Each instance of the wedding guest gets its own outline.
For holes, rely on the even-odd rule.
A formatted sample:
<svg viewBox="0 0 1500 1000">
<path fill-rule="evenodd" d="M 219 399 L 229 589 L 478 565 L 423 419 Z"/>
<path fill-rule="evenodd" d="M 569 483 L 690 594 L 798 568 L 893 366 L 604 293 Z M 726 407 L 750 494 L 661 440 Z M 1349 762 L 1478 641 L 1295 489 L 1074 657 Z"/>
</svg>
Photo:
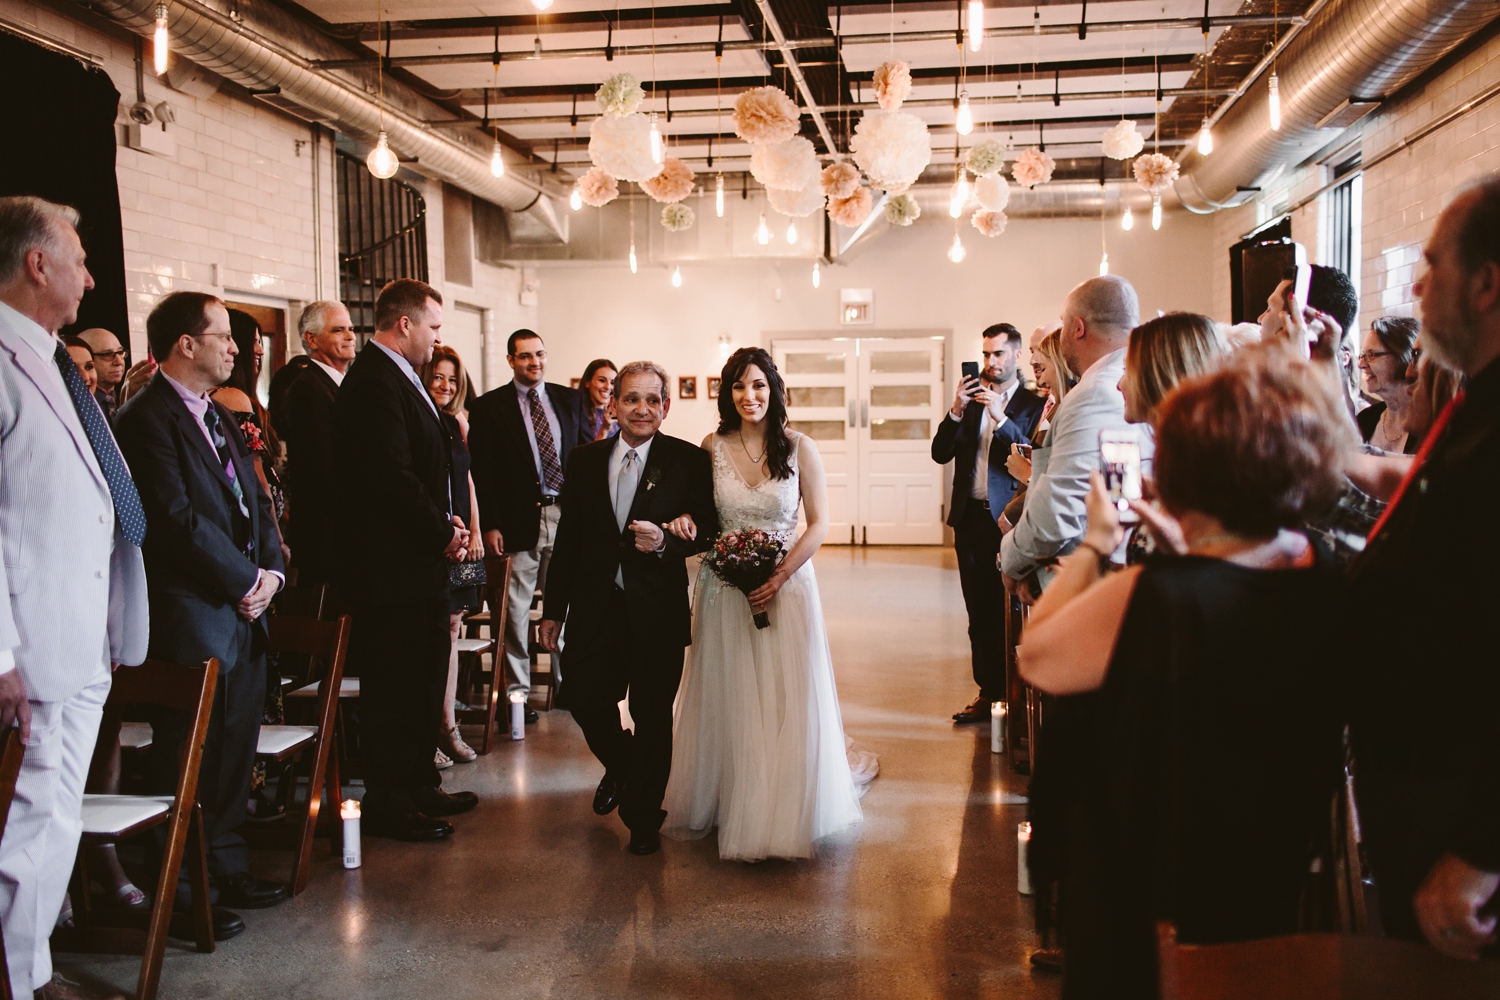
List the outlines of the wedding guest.
<svg viewBox="0 0 1500 1000">
<path fill-rule="evenodd" d="M 1349 277 L 1336 268 L 1312 264 L 1306 303 L 1298 303 L 1298 308 L 1309 308 L 1328 314 L 1338 325 L 1342 335 L 1334 348 L 1339 384 L 1352 414 L 1364 407 L 1360 389 L 1354 337 L 1359 308 L 1358 294 Z M 1291 281 L 1279 285 L 1268 298 L 1267 309 L 1260 317 L 1261 340 L 1273 340 L 1282 329 L 1285 319 L 1284 303 L 1286 291 L 1291 288 Z"/>
<path fill-rule="evenodd" d="M 540 336 L 529 329 L 516 330 L 507 342 L 507 360 L 513 372 L 513 381 L 483 395 L 470 409 L 470 449 L 486 549 L 492 556 L 510 552 L 512 569 L 505 641 L 509 696 L 529 697 L 531 687 L 529 637 L 531 609 L 535 594 L 544 587 L 554 548 L 560 512 L 557 506 L 572 449 L 591 439 L 585 434 L 584 393 L 544 381 L 548 353 Z M 559 684 L 565 653 L 552 655 L 553 685 Z M 526 707 L 524 717 L 528 723 L 536 722 L 537 712 Z"/>
<path fill-rule="evenodd" d="M 1054 412 L 1048 440 L 1050 451 L 1046 472 L 1033 473 L 1025 508 L 1014 530 L 1004 535 L 999 552 L 1004 586 L 1027 602 L 1034 600 L 1053 561 L 1071 550 L 1083 536 L 1089 473 L 1099 467 L 1099 431 L 1126 427 L 1123 397 L 1119 389 L 1130 332 L 1139 322 L 1139 304 L 1134 288 L 1123 278 L 1113 275 L 1088 279 L 1069 292 L 1062 309 L 1059 337 L 1063 359 L 1070 370 L 1081 374 L 1078 384 Z M 1142 459 L 1151 458 L 1153 446 L 1148 432 L 1138 434 Z"/>
<path fill-rule="evenodd" d="M 588 441 L 605 439 L 618 431 L 618 421 L 611 416 L 612 407 L 613 385 L 617 372 L 616 366 L 608 359 L 595 359 L 586 367 L 580 385 L 586 396 L 584 413 L 583 434 Z"/>
<path fill-rule="evenodd" d="M 348 370 L 335 402 L 333 451 L 335 481 L 346 524 L 334 557 L 339 587 L 354 606 L 353 658 L 360 662 L 363 750 L 367 792 L 363 800 L 363 827 L 369 834 L 409 841 L 434 841 L 450 837 L 454 829 L 444 818 L 474 809 L 479 799 L 473 792 L 446 793 L 434 764 L 434 736 L 440 724 L 450 645 L 450 564 L 462 560 L 468 549 L 469 534 L 453 509 L 452 447 L 437 410 L 415 369 L 428 363 L 441 336 L 442 296 L 430 286 L 414 279 L 396 279 L 382 290 L 375 303 L 375 335 Z"/>
<path fill-rule="evenodd" d="M 1138 502 L 1131 504 L 1181 556 L 1107 573 L 1123 532 L 1098 472 L 1091 473 L 1087 533 L 1034 607 L 1020 648 L 1020 671 L 1028 682 L 1063 701 L 1086 699 L 1091 725 L 1070 731 L 1071 779 L 1062 827 L 1061 933 L 1065 948 L 1064 995 L 1079 998 L 1157 998 L 1156 921 L 1170 920 L 1184 943 L 1220 943 L 1296 933 L 1309 869 L 1330 851 L 1329 804 L 1342 781 L 1340 655 L 1348 639 L 1328 622 L 1343 613 L 1342 579 L 1297 529 L 1307 512 L 1337 494 L 1342 456 L 1353 442 L 1353 429 L 1311 365 L 1273 346 L 1248 352 L 1221 370 L 1181 382 L 1159 405 L 1155 464 L 1162 511 Z M 1243 692 L 1265 686 L 1296 694 L 1270 714 Z M 1246 421 L 1246 413 L 1276 413 L 1276 421 Z"/>
<path fill-rule="evenodd" d="M 1443 954 L 1470 959 L 1496 952 L 1495 894 L 1500 885 L 1500 749 L 1493 720 L 1500 714 L 1500 679 L 1491 654 L 1494 608 L 1500 604 L 1500 542 L 1488 526 L 1500 487 L 1500 179 L 1493 177 L 1462 191 L 1443 209 L 1424 248 L 1425 268 L 1413 287 L 1421 309 L 1423 354 L 1467 375 L 1468 385 L 1437 415 L 1414 461 L 1351 571 L 1358 613 L 1352 633 L 1362 639 L 1350 664 L 1355 705 L 1351 733 L 1357 761 L 1356 786 L 1362 830 L 1378 886 L 1382 925 L 1391 936 L 1428 941 Z M 1390 629 L 1389 595 L 1401 593 L 1403 614 L 1421 629 Z M 1413 711 L 1412 684 L 1420 676 L 1421 709 Z"/>
<path fill-rule="evenodd" d="M 315 301 L 304 308 L 297 324 L 307 353 L 307 366 L 286 387 L 281 419 L 288 450 L 289 535 L 301 585 L 331 582 L 336 550 L 345 540 L 340 492 L 335 478 L 334 431 L 335 402 L 344 377 L 355 357 L 356 339 L 348 309 L 338 301 Z"/>
<path fill-rule="evenodd" d="M 961 587 L 968 615 L 972 673 L 979 690 L 976 699 L 952 716 L 955 723 L 964 724 L 989 721 L 992 702 L 1007 699 L 1003 629 L 996 629 L 995 609 L 1005 598 L 996 559 L 1001 537 L 997 519 L 1020 485 L 1005 467 L 1004 459 L 1014 444 L 1028 442 L 1040 419 L 1045 400 L 1021 385 L 1018 375 L 1021 335 L 1013 325 L 1001 322 L 985 329 L 981 336 L 981 377 L 961 380 L 947 418 L 940 421 L 931 444 L 932 461 L 942 464 L 954 462 L 952 496 L 947 523 L 953 528 Z"/>
<path fill-rule="evenodd" d="M 272 423 L 284 442 L 287 440 L 287 431 L 285 409 L 285 400 L 287 392 L 293 382 L 313 361 L 305 354 L 299 354 L 292 357 L 272 376 L 268 393 L 269 400 L 267 405 Z"/>
<path fill-rule="evenodd" d="M 112 331 L 101 328 L 92 328 L 79 332 L 78 337 L 89 349 L 92 355 L 98 382 L 94 395 L 112 426 L 118 406 L 117 391 L 125 376 L 126 366 L 126 349 Z"/>
<path fill-rule="evenodd" d="M 450 440 L 453 513 L 470 532 L 463 562 L 450 564 L 450 642 L 447 679 L 435 763 L 440 770 L 452 766 L 454 762 L 473 762 L 478 755 L 462 738 L 455 715 L 455 704 L 459 664 L 458 643 L 465 613 L 479 609 L 482 602 L 481 584 L 485 581 L 481 532 L 474 514 L 477 507 L 467 444 L 469 422 L 464 406 L 469 383 L 463 364 L 456 351 L 444 345 L 436 345 L 430 361 L 421 369 L 422 381 L 437 409 Z"/>
<path fill-rule="evenodd" d="M 15 725 L 26 747 L 0 847 L 0 910 L 10 991 L 15 997 L 73 1000 L 91 995 L 53 975 L 49 938 L 62 904 L 82 832 L 81 807 L 83 788 L 115 664 L 136 665 L 145 659 L 148 627 L 145 574 L 140 548 L 147 529 L 138 492 L 101 412 L 54 331 L 75 321 L 80 300 L 93 285 L 77 230 L 77 210 L 32 197 L 3 197 L 0 205 L 0 470 L 45 469 L 45 474 L 29 475 L 27 489 L 0 489 L 0 672 L 0 731 Z"/>
<path fill-rule="evenodd" d="M 1217 324 L 1209 317 L 1194 313 L 1174 312 L 1151 319 L 1131 331 L 1125 361 L 1125 369 L 1119 385 L 1124 401 L 1126 421 L 1137 424 L 1154 424 L 1158 406 L 1179 382 L 1211 372 L 1228 356 L 1230 349 Z"/>
<path fill-rule="evenodd" d="M 96 370 L 92 352 L 88 345 L 82 341 L 77 336 L 70 335 L 60 338 L 69 356 L 78 370 L 90 395 L 94 394 L 97 384 Z"/>
<path fill-rule="evenodd" d="M 213 656 L 221 663 L 198 783 L 213 900 L 224 907 L 260 908 L 275 905 L 288 896 L 282 885 L 250 875 L 248 847 L 242 833 L 266 691 L 264 612 L 284 580 L 284 564 L 270 496 L 262 489 L 249 449 L 232 414 L 208 394 L 231 377 L 238 352 L 226 307 L 218 297 L 198 292 L 174 292 L 160 300 L 147 318 L 147 336 L 159 366 L 151 381 L 121 408 L 117 421 L 120 443 L 141 491 L 149 530 L 144 550 L 150 593 L 150 657 L 174 663 L 198 664 Z M 179 746 L 188 733 L 187 713 L 164 710 L 151 719 L 155 736 L 146 760 L 147 784 L 154 794 L 169 794 L 176 784 Z M 213 924 L 216 940 L 239 934 L 245 925 L 233 911 L 214 905 Z M 180 922 L 189 922 L 189 879 L 183 870 L 177 889 Z"/>
<path fill-rule="evenodd" d="M 290 564 L 290 553 L 282 536 L 281 526 L 286 512 L 286 499 L 283 485 L 284 461 L 281 444 L 265 408 L 257 397 L 265 350 L 262 331 L 254 318 L 241 310 L 229 309 L 230 326 L 238 352 L 229 379 L 211 393 L 212 398 L 229 410 L 246 442 L 258 480 L 266 494 L 271 497 L 284 561 Z"/>
<path fill-rule="evenodd" d="M 1031 363 L 1038 392 L 1045 393 L 1046 399 L 1041 417 L 1032 436 L 1031 449 L 1012 444 L 1010 453 L 1006 458 L 1006 469 L 1020 485 L 1015 495 L 1005 507 L 997 523 L 1002 534 L 1009 532 L 1019 520 L 1024 507 L 1028 485 L 1033 471 L 1032 449 L 1045 446 L 1050 426 L 1050 417 L 1077 380 L 1061 356 L 1059 332 L 1050 326 L 1045 325 L 1034 329 L 1031 353 Z"/>
<path fill-rule="evenodd" d="M 1436 418 L 1464 386 L 1465 380 L 1463 373 L 1438 362 L 1434 358 L 1426 357 L 1413 366 L 1415 376 L 1411 384 L 1411 395 L 1401 426 L 1408 439 L 1406 451 L 1414 454 L 1433 425 Z"/>
<path fill-rule="evenodd" d="M 1407 410 L 1412 401 L 1413 383 L 1407 376 L 1420 326 L 1419 320 L 1408 317 L 1382 317 L 1374 320 L 1365 336 L 1358 362 L 1363 378 L 1364 393 L 1379 401 L 1359 412 L 1357 420 L 1363 440 L 1384 451 L 1415 454 L 1420 439 L 1409 434 L 1404 426 Z"/>
<path fill-rule="evenodd" d="M 122 406 L 133 395 L 145 387 L 157 370 L 157 361 L 150 356 L 148 347 L 148 357 L 129 367 L 126 372 L 123 380 L 116 391 L 116 399 L 118 406 Z"/>
</svg>

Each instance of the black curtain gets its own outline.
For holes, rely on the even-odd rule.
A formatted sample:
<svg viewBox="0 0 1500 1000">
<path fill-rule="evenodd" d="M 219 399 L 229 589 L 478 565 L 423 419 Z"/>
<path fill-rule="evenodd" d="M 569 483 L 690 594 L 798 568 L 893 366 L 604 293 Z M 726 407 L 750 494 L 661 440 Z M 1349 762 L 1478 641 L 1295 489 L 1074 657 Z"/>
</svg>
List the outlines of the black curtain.
<svg viewBox="0 0 1500 1000">
<path fill-rule="evenodd" d="M 8 143 L 0 162 L 0 195 L 33 195 L 74 207 L 81 213 L 80 234 L 96 286 L 83 297 L 77 321 L 66 333 L 97 326 L 112 330 L 126 346 L 129 342 L 121 214 L 116 175 L 116 121 L 120 96 L 107 73 L 8 34 L 0 32 L 0 93 L 6 96 L 11 135 L 27 139 Z"/>
</svg>

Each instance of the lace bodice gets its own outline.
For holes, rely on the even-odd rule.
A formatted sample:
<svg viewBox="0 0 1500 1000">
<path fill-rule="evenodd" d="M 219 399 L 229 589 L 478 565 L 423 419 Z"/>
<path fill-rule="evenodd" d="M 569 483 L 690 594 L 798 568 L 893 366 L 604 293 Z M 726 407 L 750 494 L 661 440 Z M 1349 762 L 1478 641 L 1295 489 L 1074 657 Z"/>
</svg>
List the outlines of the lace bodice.
<svg viewBox="0 0 1500 1000">
<path fill-rule="evenodd" d="M 768 479 L 753 487 L 749 486 L 729 456 L 724 438 L 715 434 L 713 441 L 714 494 L 721 527 L 724 531 L 750 527 L 792 535 L 797 531 L 800 497 L 800 484 L 796 461 L 796 446 L 794 441 L 791 459 L 792 475 L 786 480 Z"/>
</svg>

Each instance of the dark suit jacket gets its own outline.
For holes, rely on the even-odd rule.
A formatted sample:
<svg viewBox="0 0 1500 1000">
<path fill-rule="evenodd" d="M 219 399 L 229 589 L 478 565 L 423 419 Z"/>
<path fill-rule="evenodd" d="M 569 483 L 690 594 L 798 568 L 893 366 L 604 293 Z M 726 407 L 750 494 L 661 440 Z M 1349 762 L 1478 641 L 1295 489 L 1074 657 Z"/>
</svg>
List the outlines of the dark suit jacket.
<svg viewBox="0 0 1500 1000">
<path fill-rule="evenodd" d="M 628 519 L 664 523 L 690 513 L 698 527 L 698 541 L 685 542 L 668 533 L 662 554 L 638 552 L 632 530 L 619 530 L 610 497 L 608 466 L 618 435 L 577 448 L 562 494 L 562 515 L 546 581 L 544 618 L 569 622 L 570 635 L 601 627 L 605 602 L 614 591 L 616 570 L 623 570 L 627 608 L 631 622 L 666 643 L 684 647 L 692 641 L 685 558 L 704 549 L 717 532 L 717 515 L 713 496 L 712 463 L 708 452 L 683 440 L 659 433 L 653 440 Z"/>
<path fill-rule="evenodd" d="M 506 551 L 529 551 L 535 547 L 539 536 L 542 490 L 529 437 L 521 413 L 514 381 L 485 394 L 470 406 L 469 447 L 473 463 L 472 471 L 479 505 L 479 521 L 483 530 L 501 530 Z M 585 395 L 579 391 L 546 382 L 546 392 L 556 414 L 561 430 L 561 439 L 555 444 L 566 477 L 573 448 L 586 442 L 583 414 Z"/>
<path fill-rule="evenodd" d="M 979 402 L 969 402 L 960 421 L 955 421 L 946 413 L 942 416 L 931 446 L 932 459 L 940 464 L 955 461 L 948 525 L 956 527 L 961 523 L 971 497 L 981 423 L 984 407 Z M 1046 399 L 1019 385 L 1006 408 L 1006 419 L 996 429 L 989 446 L 991 450 L 989 469 L 990 479 L 988 490 L 992 510 L 996 516 L 1021 485 L 1004 468 L 1011 444 L 1028 443 L 1040 419 Z"/>
<path fill-rule="evenodd" d="M 151 621 L 149 657 L 193 665 L 211 656 L 220 658 L 222 671 L 237 665 L 237 605 L 256 585 L 259 569 L 285 572 L 272 503 L 260 484 L 250 455 L 233 416 L 224 406 L 211 401 L 220 418 L 249 517 L 241 514 L 222 462 L 176 391 L 159 372 L 118 411 L 117 439 L 140 492 L 149 527 L 143 550 L 148 582 Z M 254 627 L 264 629 L 263 617 Z"/>
<path fill-rule="evenodd" d="M 334 468 L 334 406 L 339 388 L 331 377 L 316 364 L 308 364 L 286 391 L 278 430 L 288 448 L 288 471 L 286 487 L 289 501 L 289 539 L 294 564 L 312 580 L 330 580 L 334 549 L 346 541 Z"/>
<path fill-rule="evenodd" d="M 342 517 L 334 576 L 354 602 L 370 604 L 400 604 L 442 599 L 448 595 L 448 563 L 443 554 L 454 534 L 449 512 L 450 443 L 446 431 L 421 391 L 379 347 L 372 344 L 362 349 L 345 376 L 334 407 L 334 448 L 337 498 Z"/>
</svg>

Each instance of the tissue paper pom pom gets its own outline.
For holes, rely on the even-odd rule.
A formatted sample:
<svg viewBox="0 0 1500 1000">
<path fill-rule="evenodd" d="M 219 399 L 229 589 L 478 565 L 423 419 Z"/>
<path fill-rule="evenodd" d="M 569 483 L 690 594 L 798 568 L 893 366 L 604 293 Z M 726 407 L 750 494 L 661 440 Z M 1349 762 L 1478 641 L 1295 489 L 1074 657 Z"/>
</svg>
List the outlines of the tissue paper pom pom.
<svg viewBox="0 0 1500 1000">
<path fill-rule="evenodd" d="M 908 63 L 896 61 L 883 63 L 873 73 L 873 84 L 877 102 L 882 109 L 892 111 L 897 110 L 912 91 L 912 79 Z"/>
<path fill-rule="evenodd" d="M 602 117 L 592 121 L 589 151 L 591 161 L 617 179 L 638 182 L 654 177 L 662 170 L 662 164 L 652 161 L 649 119 L 643 114 L 635 113 L 621 117 Z"/>
<path fill-rule="evenodd" d="M 637 79 L 631 73 L 620 73 L 607 78 L 596 92 L 596 101 L 603 114 L 614 117 L 622 117 L 636 112 L 644 97 L 644 93 Z"/>
<path fill-rule="evenodd" d="M 1107 131 L 1102 138 L 1103 153 L 1108 157 L 1119 160 L 1129 159 L 1142 151 L 1144 144 L 1144 137 L 1139 133 L 1135 122 L 1122 119 L 1119 123 Z"/>
<path fill-rule="evenodd" d="M 1055 167 L 1055 160 L 1049 155 L 1034 147 L 1022 151 L 1012 167 L 1012 174 L 1017 183 L 1029 189 L 1040 183 L 1044 183 L 1050 180 Z"/>
<path fill-rule="evenodd" d="M 847 228 L 855 228 L 863 224 L 869 216 L 873 207 L 873 197 L 869 188 L 860 187 L 849 197 L 841 199 L 831 199 L 829 203 L 829 216 L 832 221 Z"/>
<path fill-rule="evenodd" d="M 811 142 L 799 136 L 795 136 L 785 141 L 771 145 L 761 144 L 753 147 L 750 164 L 752 176 L 766 187 L 792 191 L 798 191 L 808 187 L 817 188 L 819 172 L 815 150 Z"/>
<path fill-rule="evenodd" d="M 887 200 L 884 211 L 887 221 L 898 226 L 910 226 L 921 214 L 920 206 L 910 194 L 903 194 Z"/>
<path fill-rule="evenodd" d="M 773 188 L 767 188 L 768 201 L 774 210 L 784 215 L 800 218 L 810 215 L 822 208 L 824 203 L 824 196 L 818 184 L 809 184 L 799 192 Z"/>
<path fill-rule="evenodd" d="M 889 191 L 893 188 L 910 185 L 919 177 L 931 159 L 930 137 L 925 122 L 906 112 L 875 110 L 863 115 L 850 141 L 855 162 L 875 186 Z"/>
<path fill-rule="evenodd" d="M 992 212 L 1000 212 L 1007 206 L 1009 197 L 1009 186 L 1003 175 L 999 173 L 978 179 L 974 186 L 975 198 L 983 208 Z"/>
<path fill-rule="evenodd" d="M 795 103 L 778 87 L 764 86 L 743 92 L 736 98 L 732 120 L 737 135 L 746 141 L 755 144 L 772 144 L 784 142 L 797 134 L 800 128 L 800 113 Z"/>
<path fill-rule="evenodd" d="M 971 218 L 971 223 L 975 229 L 987 237 L 995 237 L 1004 232 L 1008 221 L 1007 217 L 1003 211 L 980 210 L 975 212 Z"/>
<path fill-rule="evenodd" d="M 968 152 L 966 161 L 967 169 L 977 177 L 986 177 L 1000 172 L 1005 165 L 1004 145 L 996 139 L 984 139 L 976 143 Z"/>
<path fill-rule="evenodd" d="M 1169 187 L 1179 178 L 1179 165 L 1168 157 L 1158 153 L 1149 153 L 1136 159 L 1133 166 L 1134 175 L 1139 185 L 1152 194 L 1157 194 Z"/>
<path fill-rule="evenodd" d="M 642 189 L 654 200 L 664 203 L 674 203 L 682 200 L 692 193 L 694 186 L 694 171 L 680 159 L 668 156 L 664 158 L 661 173 L 641 183 Z"/>
<path fill-rule="evenodd" d="M 577 186 L 581 200 L 591 207 L 602 207 L 616 198 L 620 192 L 616 179 L 600 167 L 593 167 L 578 179 Z"/>
<path fill-rule="evenodd" d="M 821 189 L 824 194 L 835 199 L 847 199 L 859 188 L 860 173 L 853 165 L 840 162 L 823 169 L 821 176 Z"/>
<path fill-rule="evenodd" d="M 670 204 L 663 209 L 661 217 L 662 225 L 670 232 L 680 232 L 691 228 L 695 221 L 695 213 L 691 207 L 681 204 Z"/>
</svg>

